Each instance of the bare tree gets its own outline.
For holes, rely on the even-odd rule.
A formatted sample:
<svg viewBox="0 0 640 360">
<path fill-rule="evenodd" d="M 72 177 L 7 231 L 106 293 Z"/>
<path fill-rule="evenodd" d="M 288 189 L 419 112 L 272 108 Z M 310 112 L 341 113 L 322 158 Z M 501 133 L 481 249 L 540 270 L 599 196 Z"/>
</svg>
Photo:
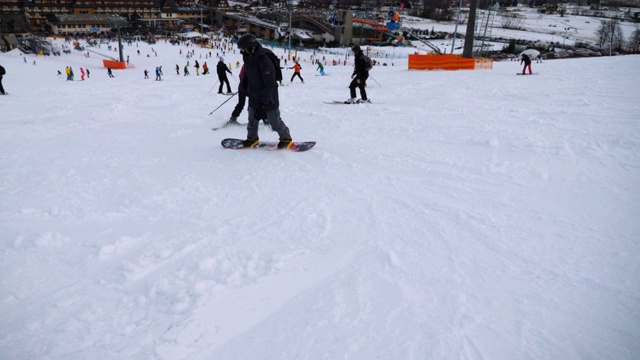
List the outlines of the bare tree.
<svg viewBox="0 0 640 360">
<path fill-rule="evenodd" d="M 633 53 L 639 53 L 640 51 L 640 29 L 636 28 L 633 33 L 632 33 L 628 42 L 627 49 L 628 52 Z"/>
<path fill-rule="evenodd" d="M 614 19 L 612 20 L 605 20 L 601 21 L 600 27 L 596 30 L 596 34 L 598 38 L 598 44 L 600 48 L 608 48 L 612 50 L 622 50 L 624 45 L 624 38 L 622 30 L 618 19 Z"/>
</svg>

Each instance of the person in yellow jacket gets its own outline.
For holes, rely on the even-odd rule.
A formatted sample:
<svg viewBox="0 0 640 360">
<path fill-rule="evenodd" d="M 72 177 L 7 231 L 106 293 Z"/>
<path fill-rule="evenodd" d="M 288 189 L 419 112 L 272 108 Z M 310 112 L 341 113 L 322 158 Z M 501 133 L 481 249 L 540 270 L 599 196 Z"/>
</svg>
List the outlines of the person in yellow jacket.
<svg viewBox="0 0 640 360">
<path fill-rule="evenodd" d="M 294 73 L 291 78 L 291 82 L 293 82 L 294 77 L 297 76 L 299 77 L 302 83 L 304 83 L 304 79 L 302 78 L 300 74 L 301 68 L 300 64 L 297 61 L 292 68 L 291 66 L 289 69 L 294 69 Z"/>
</svg>

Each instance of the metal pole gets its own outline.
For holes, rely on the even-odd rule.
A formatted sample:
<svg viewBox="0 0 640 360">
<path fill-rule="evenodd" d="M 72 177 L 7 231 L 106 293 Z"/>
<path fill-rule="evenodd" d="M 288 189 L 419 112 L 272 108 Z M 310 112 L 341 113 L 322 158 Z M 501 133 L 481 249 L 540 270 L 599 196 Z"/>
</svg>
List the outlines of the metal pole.
<svg viewBox="0 0 640 360">
<path fill-rule="evenodd" d="M 292 19 L 293 7 L 290 3 L 289 8 L 289 28 L 288 34 L 289 38 L 288 41 L 289 57 L 291 54 L 291 46 L 292 28 Z"/>
<path fill-rule="evenodd" d="M 455 28 L 454 30 L 454 34 L 451 47 L 451 54 L 453 54 L 457 35 L 458 26 L 460 19 L 461 10 L 462 6 L 462 0 L 459 0 L 459 10 L 457 16 Z"/>
</svg>

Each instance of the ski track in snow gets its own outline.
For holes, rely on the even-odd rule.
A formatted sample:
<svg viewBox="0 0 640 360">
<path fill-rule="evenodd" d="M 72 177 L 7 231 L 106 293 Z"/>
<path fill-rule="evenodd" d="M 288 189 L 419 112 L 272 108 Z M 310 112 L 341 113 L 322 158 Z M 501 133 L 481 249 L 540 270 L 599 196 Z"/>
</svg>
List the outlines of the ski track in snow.
<svg viewBox="0 0 640 360">
<path fill-rule="evenodd" d="M 155 45 L 166 58 L 164 82 L 142 81 L 142 68 L 153 69 L 156 59 L 132 57 L 137 66 L 110 79 L 93 63 L 90 81 L 72 83 L 53 78 L 56 69 L 86 64 L 78 55 L 39 60 L 38 72 L 24 68 L 18 56 L 1 58 L 10 71 L 3 82 L 12 95 L 3 99 L 0 163 L 1 220 L 0 352 L 11 359 L 137 358 L 142 359 L 337 359 L 542 359 L 599 358 L 632 359 L 640 350 L 635 341 L 640 333 L 638 243 L 639 192 L 637 57 L 566 60 L 535 64 L 538 77 L 513 77 L 517 63 L 496 63 L 491 71 L 453 72 L 408 72 L 405 64 L 375 70 L 367 88 L 373 104 L 334 106 L 321 101 L 346 99 L 350 67 L 326 67 L 330 77 L 311 77 L 311 64 L 302 71 L 308 82 L 280 89 L 282 116 L 296 140 L 318 140 L 318 146 L 306 153 L 224 150 L 218 145 L 223 137 L 244 137 L 244 128 L 227 128 L 211 133 L 210 126 L 226 121 L 234 100 L 213 116 L 206 115 L 225 99 L 208 92 L 215 77 L 177 77 L 171 70 L 174 62 L 184 63 L 173 46 Z M 260 139 L 275 140 L 278 136 L 261 126 Z M 32 87 L 41 80 L 48 86 Z"/>
</svg>

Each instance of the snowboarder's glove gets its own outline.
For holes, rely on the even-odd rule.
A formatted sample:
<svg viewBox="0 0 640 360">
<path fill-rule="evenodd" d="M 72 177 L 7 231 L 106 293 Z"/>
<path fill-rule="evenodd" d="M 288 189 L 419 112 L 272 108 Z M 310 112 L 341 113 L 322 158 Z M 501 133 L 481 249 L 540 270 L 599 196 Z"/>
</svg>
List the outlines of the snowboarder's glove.
<svg viewBox="0 0 640 360">
<path fill-rule="evenodd" d="M 255 110 L 254 115 L 254 119 L 259 120 L 265 119 L 267 118 L 266 107 L 267 106 L 261 105 Z"/>
</svg>

